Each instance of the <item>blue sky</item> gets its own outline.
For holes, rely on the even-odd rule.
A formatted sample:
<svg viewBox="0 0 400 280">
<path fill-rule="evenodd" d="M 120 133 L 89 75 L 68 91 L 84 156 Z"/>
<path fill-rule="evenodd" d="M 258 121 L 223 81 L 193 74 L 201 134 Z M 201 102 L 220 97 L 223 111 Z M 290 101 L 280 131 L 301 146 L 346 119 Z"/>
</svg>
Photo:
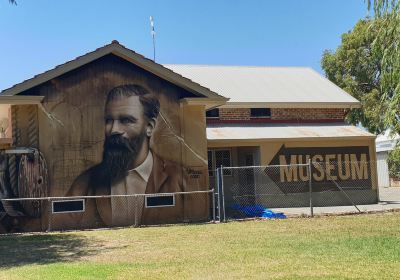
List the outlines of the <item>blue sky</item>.
<svg viewBox="0 0 400 280">
<path fill-rule="evenodd" d="M 367 15 L 367 7 L 363 0 L 244 0 L 240 1 L 204 0 L 168 1 L 164 0 L 138 1 L 129 0 L 109 1 L 83 1 L 17 0 L 18 6 L 9 5 L 8 0 L 0 0 L 0 91 L 62 63 L 111 42 L 113 39 L 141 54 L 151 58 L 153 53 L 149 19 L 150 14 L 155 18 L 156 38 L 156 61 L 160 63 L 179 64 L 258 65 L 267 66 L 308 66 L 322 73 L 320 61 L 324 49 L 334 49 L 339 45 L 341 34 L 350 30 L 357 20 Z"/>
</svg>

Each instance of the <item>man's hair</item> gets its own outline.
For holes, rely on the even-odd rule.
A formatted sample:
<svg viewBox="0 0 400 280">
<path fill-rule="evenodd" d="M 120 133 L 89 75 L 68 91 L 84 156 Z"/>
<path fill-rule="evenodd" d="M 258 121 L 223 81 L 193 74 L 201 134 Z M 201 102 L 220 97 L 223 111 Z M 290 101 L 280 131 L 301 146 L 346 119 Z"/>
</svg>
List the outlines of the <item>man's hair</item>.
<svg viewBox="0 0 400 280">
<path fill-rule="evenodd" d="M 129 84 L 127 85 L 122 85 L 115 87 L 109 91 L 106 101 L 106 106 L 110 102 L 117 99 L 126 98 L 133 96 L 138 96 L 141 103 L 143 107 L 144 114 L 148 119 L 157 118 L 160 110 L 160 104 L 157 98 L 142 86 L 135 84 Z"/>
</svg>

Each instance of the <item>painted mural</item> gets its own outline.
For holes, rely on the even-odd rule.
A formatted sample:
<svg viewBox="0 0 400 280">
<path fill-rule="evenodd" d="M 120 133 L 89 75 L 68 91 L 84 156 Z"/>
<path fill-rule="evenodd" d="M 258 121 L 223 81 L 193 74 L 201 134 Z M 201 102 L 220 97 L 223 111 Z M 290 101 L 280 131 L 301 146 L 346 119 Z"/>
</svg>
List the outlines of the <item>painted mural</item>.
<svg viewBox="0 0 400 280">
<path fill-rule="evenodd" d="M 33 105 L 12 106 L 11 112 L 14 147 L 28 147 L 33 153 L 4 155 L 2 175 L 1 198 L 44 197 L 72 197 L 70 201 L 61 198 L 56 205 L 37 200 L 27 202 L 11 201 L 2 204 L 0 220 L 0 232 L 45 230 L 51 225 L 52 229 L 61 229 L 167 223 L 208 219 L 209 212 L 208 194 L 190 195 L 177 194 L 145 200 L 144 194 L 187 192 L 208 189 L 204 107 L 183 105 L 181 99 L 195 95 L 144 70 L 125 60 L 113 55 L 106 56 L 27 91 L 22 94 L 44 96 L 43 109 Z M 83 205 L 77 200 L 83 196 L 91 196 L 83 200 Z M 32 181 L 23 182 L 28 176 Z"/>
<path fill-rule="evenodd" d="M 142 86 L 135 84 L 119 85 L 109 91 L 106 98 L 104 120 L 105 136 L 101 163 L 95 165 L 78 176 L 74 181 L 66 196 L 82 196 L 127 195 L 183 192 L 186 188 L 184 177 L 186 177 L 186 170 L 179 164 L 164 158 L 152 150 L 150 143 L 160 110 L 160 101 Z M 122 196 L 109 199 L 99 198 L 87 203 L 84 217 L 93 220 L 97 217 L 107 226 L 120 225 L 128 225 L 134 222 L 153 222 L 149 218 L 141 216 L 149 214 L 144 210 L 144 197 L 126 197 Z M 168 216 L 175 217 L 183 212 L 181 201 L 175 201 L 173 206 L 175 213 L 168 212 Z"/>
</svg>

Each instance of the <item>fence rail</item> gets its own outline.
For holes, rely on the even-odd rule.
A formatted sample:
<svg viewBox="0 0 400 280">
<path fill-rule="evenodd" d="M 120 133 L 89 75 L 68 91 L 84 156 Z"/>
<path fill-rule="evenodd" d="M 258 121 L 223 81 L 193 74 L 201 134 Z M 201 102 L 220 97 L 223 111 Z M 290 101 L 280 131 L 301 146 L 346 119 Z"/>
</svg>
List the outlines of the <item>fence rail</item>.
<svg viewBox="0 0 400 280">
<path fill-rule="evenodd" d="M 50 197 L 41 197 L 33 198 L 35 197 L 25 198 L 4 198 L 0 199 L 0 201 L 25 201 L 44 200 L 65 199 L 72 199 L 93 198 L 102 198 L 123 197 L 137 197 L 142 196 L 147 197 L 169 195 L 186 194 L 207 193 L 213 192 L 214 190 L 212 189 L 210 190 L 202 191 L 180 192 L 164 193 L 144 194 L 114 195 L 104 195 L 82 196 L 72 196 Z"/>
<path fill-rule="evenodd" d="M 119 195 L 66 196 L 54 197 L 20 198 L 8 198 L 0 199 L 3 209 L 0 213 L 0 219 L 7 215 L 11 223 L 2 227 L 7 228 L 7 232 L 68 230 L 132 226 L 137 227 L 142 225 L 176 223 L 206 222 L 215 221 L 215 204 L 214 189 L 209 190 L 166 193 Z M 35 210 L 36 217 L 28 216 L 23 210 L 25 206 Z M 29 227 L 24 228 L 25 224 L 23 222 L 29 220 Z"/>
</svg>

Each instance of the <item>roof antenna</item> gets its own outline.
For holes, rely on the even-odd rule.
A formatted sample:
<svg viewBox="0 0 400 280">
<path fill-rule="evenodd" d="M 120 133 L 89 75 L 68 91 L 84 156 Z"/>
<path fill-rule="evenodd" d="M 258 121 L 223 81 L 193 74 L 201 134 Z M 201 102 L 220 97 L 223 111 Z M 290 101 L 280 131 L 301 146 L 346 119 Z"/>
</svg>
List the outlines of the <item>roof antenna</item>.
<svg viewBox="0 0 400 280">
<path fill-rule="evenodd" d="M 154 20 L 152 16 L 150 16 L 150 17 L 151 33 L 153 41 L 153 60 L 155 63 L 155 35 L 154 24 Z"/>
</svg>

